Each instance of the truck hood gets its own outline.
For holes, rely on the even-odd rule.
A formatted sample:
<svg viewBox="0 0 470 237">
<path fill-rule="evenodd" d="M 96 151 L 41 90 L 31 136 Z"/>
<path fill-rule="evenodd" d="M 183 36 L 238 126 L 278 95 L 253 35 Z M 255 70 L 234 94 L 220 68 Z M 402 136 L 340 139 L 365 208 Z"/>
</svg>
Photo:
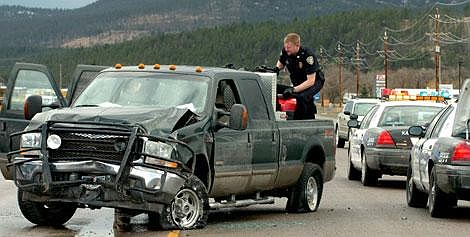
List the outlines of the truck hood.
<svg viewBox="0 0 470 237">
<path fill-rule="evenodd" d="M 191 110 L 184 108 L 159 108 L 137 107 L 128 107 L 124 108 L 120 107 L 74 107 L 72 108 L 67 108 L 52 110 L 35 115 L 28 127 L 25 129 L 29 130 L 38 128 L 46 121 L 84 122 L 131 124 L 138 124 L 145 128 L 150 135 L 161 136 L 167 136 L 175 130 L 182 127 L 195 120 L 196 115 Z"/>
</svg>

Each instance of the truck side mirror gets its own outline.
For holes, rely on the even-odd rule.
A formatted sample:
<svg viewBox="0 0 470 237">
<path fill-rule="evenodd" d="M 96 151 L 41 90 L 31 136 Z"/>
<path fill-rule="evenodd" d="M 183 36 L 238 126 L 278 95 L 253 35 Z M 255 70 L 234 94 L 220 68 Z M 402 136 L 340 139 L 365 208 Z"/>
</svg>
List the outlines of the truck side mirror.
<svg viewBox="0 0 470 237">
<path fill-rule="evenodd" d="M 244 130 L 247 128 L 248 118 L 248 114 L 247 110 L 245 106 L 241 104 L 234 104 L 231 108 L 231 114 L 229 123 L 229 127 L 232 129 L 237 130 Z"/>
<path fill-rule="evenodd" d="M 42 112 L 42 97 L 38 95 L 31 95 L 25 100 L 24 107 L 24 116 L 26 120 L 30 120 L 38 113 Z"/>
<path fill-rule="evenodd" d="M 425 130 L 424 129 L 422 126 L 411 126 L 408 130 L 409 135 L 413 137 L 423 137 L 424 135 Z"/>
<path fill-rule="evenodd" d="M 346 115 L 351 115 L 351 112 L 349 111 L 344 111 L 343 113 Z"/>
</svg>

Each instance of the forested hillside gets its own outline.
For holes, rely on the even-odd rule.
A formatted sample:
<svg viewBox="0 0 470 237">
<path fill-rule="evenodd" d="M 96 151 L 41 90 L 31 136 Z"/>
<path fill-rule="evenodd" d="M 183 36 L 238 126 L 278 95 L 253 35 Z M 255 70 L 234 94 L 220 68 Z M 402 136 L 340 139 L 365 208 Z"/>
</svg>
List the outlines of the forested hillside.
<svg viewBox="0 0 470 237">
<path fill-rule="evenodd" d="M 127 65 L 148 64 L 187 64 L 207 66 L 221 66 L 231 63 L 237 67 L 252 68 L 258 65 L 274 65 L 282 45 L 282 39 L 287 32 L 297 32 L 301 34 L 303 45 L 312 48 L 323 58 L 330 82 L 326 87 L 337 88 L 337 85 L 330 83 L 337 80 L 338 63 L 340 60 L 346 83 L 352 84 L 354 68 L 359 64 L 364 82 L 369 80 L 369 85 L 365 85 L 365 90 L 370 90 L 374 75 L 383 72 L 384 56 L 384 30 L 388 31 L 387 38 L 390 73 L 405 71 L 404 76 L 417 78 L 412 80 L 400 79 L 403 75 L 394 75 L 397 84 L 390 84 L 397 87 L 416 86 L 425 86 L 433 77 L 434 60 L 433 56 L 435 33 L 434 8 L 405 8 L 399 7 L 380 10 L 339 11 L 333 14 L 326 14 L 281 21 L 275 20 L 262 21 L 260 17 L 257 23 L 248 22 L 215 24 L 211 27 L 196 27 L 185 30 L 176 27 L 175 19 L 165 24 L 168 29 L 163 32 L 139 35 L 133 40 L 120 43 L 110 42 L 91 47 L 86 46 L 63 48 L 53 47 L 53 43 L 42 48 L 40 43 L 21 47 L 20 39 L 7 50 L 1 51 L 0 77 L 7 78 L 8 72 L 15 61 L 29 62 L 46 64 L 52 69 L 56 78 L 61 77 L 65 87 L 75 66 L 79 64 L 89 64 L 112 65 L 119 63 Z M 440 33 L 443 81 L 455 81 L 458 61 L 469 62 L 470 42 L 470 4 L 454 7 L 440 6 L 440 12 L 443 18 L 440 23 Z M 76 27 L 84 25 L 77 20 L 83 15 L 90 14 L 90 19 L 110 2 L 120 5 L 122 9 L 134 7 L 143 11 L 151 11 L 139 5 L 132 5 L 132 1 L 115 0 L 111 1 L 101 0 L 88 7 L 72 11 L 42 10 L 45 16 L 51 12 L 76 15 L 77 19 Z M 202 7 L 198 8 L 197 2 L 208 2 L 207 1 L 187 1 L 188 9 L 210 12 Z M 117 22 L 110 14 L 105 22 L 109 23 L 103 32 Z M 162 5 L 158 10 L 170 12 L 176 6 Z M 63 23 L 59 22 L 51 23 L 52 28 L 59 28 Z M 134 11 L 116 10 L 123 16 Z M 338 44 L 344 58 L 338 58 Z M 73 33 L 63 33 L 63 40 Z M 359 50 L 359 58 L 355 53 L 357 45 Z M 72 30 L 73 24 L 63 29 Z M 260 7 L 257 11 L 260 15 L 269 13 L 259 11 Z M 337 2 L 352 3 L 353 1 L 338 1 Z M 136 25 L 133 30 L 142 30 Z M 90 23 L 90 33 L 94 29 Z M 144 29 L 154 29 L 148 25 Z M 176 0 L 181 4 L 185 1 Z M 30 21 L 23 17 L 24 22 Z M 322 2 L 326 4 L 335 1 Z M 464 63 L 463 73 L 466 72 Z M 324 52 L 320 55 L 320 49 Z M 264 2 L 259 1 L 252 4 Z M 254 10 L 252 16 L 256 15 Z"/>
</svg>

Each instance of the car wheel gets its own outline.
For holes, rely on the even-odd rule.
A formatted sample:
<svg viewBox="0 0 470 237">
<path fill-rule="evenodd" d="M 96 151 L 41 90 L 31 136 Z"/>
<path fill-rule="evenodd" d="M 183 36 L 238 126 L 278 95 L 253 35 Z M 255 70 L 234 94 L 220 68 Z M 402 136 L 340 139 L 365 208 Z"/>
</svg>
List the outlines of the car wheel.
<svg viewBox="0 0 470 237">
<path fill-rule="evenodd" d="M 451 207 L 457 205 L 457 200 L 455 195 L 449 194 L 444 193 L 437 185 L 436 169 L 437 168 L 433 167 L 431 172 L 430 179 L 430 188 L 429 192 L 428 205 L 429 211 L 432 217 L 438 217 L 436 218 L 444 217 L 448 214 Z"/>
<path fill-rule="evenodd" d="M 166 230 L 171 229 L 189 229 L 202 228 L 207 225 L 209 210 L 209 200 L 206 188 L 202 182 L 195 176 L 190 176 L 184 185 L 176 194 L 173 201 L 163 209 L 162 213 L 149 213 L 149 225 L 154 228 Z"/>
<path fill-rule="evenodd" d="M 351 160 L 351 152 L 349 147 L 348 152 L 348 180 L 360 180 L 361 178 L 361 173 L 357 170 L 354 167 Z"/>
<path fill-rule="evenodd" d="M 365 154 L 364 154 L 361 162 L 361 183 L 365 186 L 375 186 L 377 183 L 378 179 L 377 175 L 372 172 L 367 165 L 367 158 Z"/>
<path fill-rule="evenodd" d="M 25 200 L 23 200 L 23 191 L 20 189 L 18 189 L 17 197 L 20 210 L 25 218 L 32 223 L 39 225 L 56 226 L 61 226 L 69 220 L 74 214 L 77 208 L 76 204 L 72 203 L 54 202 L 36 202 Z"/>
<path fill-rule="evenodd" d="M 408 206 L 413 207 L 422 208 L 426 207 L 428 197 L 427 194 L 418 189 L 417 188 L 412 178 L 413 177 L 411 164 L 409 164 L 407 172 L 406 187 L 406 198 Z"/>
<path fill-rule="evenodd" d="M 291 190 L 290 196 L 286 206 L 286 210 L 290 212 L 313 212 L 317 210 L 322 196 L 323 184 L 323 172 L 321 168 L 316 164 L 309 163 L 305 163 L 303 171 L 296 186 Z"/>
</svg>

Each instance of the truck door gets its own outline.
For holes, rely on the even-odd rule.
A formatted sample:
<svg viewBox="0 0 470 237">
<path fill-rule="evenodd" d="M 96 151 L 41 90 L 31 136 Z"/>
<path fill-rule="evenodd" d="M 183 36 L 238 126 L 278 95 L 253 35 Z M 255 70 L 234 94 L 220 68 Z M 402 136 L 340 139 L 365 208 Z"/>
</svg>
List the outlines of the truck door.
<svg viewBox="0 0 470 237">
<path fill-rule="evenodd" d="M 5 178 L 11 179 L 11 174 L 6 170 L 5 166 L 7 162 L 6 154 L 10 151 L 9 146 L 9 135 L 15 132 L 22 131 L 28 125 L 29 121 L 24 118 L 24 103 L 26 98 L 31 95 L 38 95 L 42 96 L 43 105 L 48 106 L 53 105 L 62 107 L 66 105 L 66 101 L 61 94 L 60 90 L 57 85 L 47 67 L 43 65 L 22 63 L 17 63 L 13 68 L 8 81 L 4 102 L 1 109 L 0 116 L 0 167 Z M 19 141 L 13 141 L 13 150 L 18 149 Z M 46 107 L 43 109 L 51 109 Z"/>
<path fill-rule="evenodd" d="M 72 81 L 69 86 L 67 95 L 66 100 L 69 105 L 73 103 L 76 99 L 90 83 L 94 80 L 101 70 L 107 68 L 106 66 L 88 65 L 78 65 L 76 68 L 72 78 Z"/>
<path fill-rule="evenodd" d="M 237 81 L 241 91 L 243 91 L 242 96 L 243 101 L 247 108 L 248 112 L 248 125 L 246 130 L 249 132 L 250 139 L 253 146 L 253 156 L 252 160 L 253 170 L 253 176 L 250 185 L 250 189 L 263 190 L 272 189 L 276 179 L 279 166 L 278 162 L 279 142 L 279 134 L 272 114 L 270 118 L 269 107 L 273 106 L 269 103 L 268 103 L 262 92 L 261 86 L 256 79 L 245 78 Z"/>
<path fill-rule="evenodd" d="M 210 194 L 217 196 L 226 196 L 242 192 L 248 189 L 252 173 L 252 143 L 250 140 L 248 130 L 239 131 L 224 127 L 214 132 L 214 159 L 215 175 L 214 184 Z M 232 105 L 236 103 L 241 103 L 239 94 L 233 80 L 221 80 L 218 85 L 215 102 L 215 108 L 222 111 L 229 112 Z M 218 117 L 215 111 L 214 117 L 215 122 L 223 123 L 228 125 L 229 117 L 225 116 Z"/>
</svg>

